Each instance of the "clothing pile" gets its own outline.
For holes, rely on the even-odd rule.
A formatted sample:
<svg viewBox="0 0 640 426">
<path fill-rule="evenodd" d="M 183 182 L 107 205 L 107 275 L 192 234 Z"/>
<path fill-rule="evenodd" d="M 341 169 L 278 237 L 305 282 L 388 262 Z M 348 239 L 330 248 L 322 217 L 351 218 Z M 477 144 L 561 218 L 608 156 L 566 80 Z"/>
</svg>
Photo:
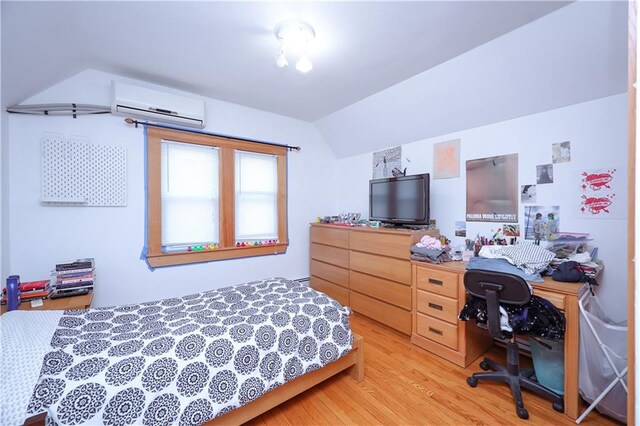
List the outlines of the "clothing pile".
<svg viewBox="0 0 640 426">
<path fill-rule="evenodd" d="M 511 246 L 498 246 L 486 245 L 481 248 L 479 252 L 479 257 L 471 258 L 466 269 L 476 269 L 508 273 L 519 276 L 529 282 L 544 282 L 540 273 L 548 268 L 549 263 L 554 257 L 553 253 L 539 246 L 532 244 L 520 244 Z"/>
<path fill-rule="evenodd" d="M 534 244 L 520 244 L 511 246 L 483 246 L 479 253 L 480 257 L 471 259 L 466 269 L 480 269 L 508 273 L 519 276 L 529 282 L 542 282 L 541 272 L 546 270 L 556 255 L 552 252 Z M 513 333 L 547 338 L 551 340 L 563 340 L 565 330 L 565 319 L 563 314 L 548 300 L 532 295 L 530 301 L 527 305 L 519 306 L 508 305 L 500 306 L 501 318 L 501 328 L 504 334 L 509 336 Z M 459 315 L 459 320 L 475 320 L 481 324 L 486 324 L 487 320 L 486 300 L 472 297 L 465 305 Z"/>
<path fill-rule="evenodd" d="M 598 249 L 595 248 L 589 251 L 587 243 L 592 240 L 588 238 L 590 234 L 582 233 L 561 233 L 558 239 L 554 240 L 549 248 L 556 256 L 550 263 L 548 272 L 554 280 L 566 282 L 586 282 L 592 285 L 597 285 L 596 278 L 604 268 L 603 263 L 596 259 Z"/>
<path fill-rule="evenodd" d="M 441 263 L 451 261 L 447 248 L 443 246 L 440 240 L 431 236 L 426 235 L 422 237 L 420 241 L 411 247 L 411 259 L 431 263 Z"/>
<path fill-rule="evenodd" d="M 565 319 L 563 314 L 548 300 L 532 295 L 529 303 L 522 306 L 505 305 L 500 306 L 501 318 L 501 328 L 505 336 L 510 337 L 514 334 L 542 337 L 552 340 L 563 340 L 565 331 Z M 486 324 L 488 316 L 485 300 L 473 297 L 465 305 L 459 315 L 459 319 L 464 321 L 473 320 L 480 324 Z"/>
</svg>

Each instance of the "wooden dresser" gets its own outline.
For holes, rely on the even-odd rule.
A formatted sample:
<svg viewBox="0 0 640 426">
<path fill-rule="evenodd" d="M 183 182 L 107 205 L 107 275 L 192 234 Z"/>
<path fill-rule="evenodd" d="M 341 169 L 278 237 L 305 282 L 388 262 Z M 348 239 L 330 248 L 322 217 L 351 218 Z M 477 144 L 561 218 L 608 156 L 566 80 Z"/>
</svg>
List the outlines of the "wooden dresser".
<svg viewBox="0 0 640 426">
<path fill-rule="evenodd" d="M 312 224 L 310 232 L 310 265 L 311 285 L 314 289 L 324 292 L 355 311 L 380 322 L 408 335 L 412 332 L 412 307 L 410 247 L 417 242 L 425 235 L 439 236 L 439 230 L 410 230 L 379 228 L 349 227 L 324 224 Z"/>
</svg>

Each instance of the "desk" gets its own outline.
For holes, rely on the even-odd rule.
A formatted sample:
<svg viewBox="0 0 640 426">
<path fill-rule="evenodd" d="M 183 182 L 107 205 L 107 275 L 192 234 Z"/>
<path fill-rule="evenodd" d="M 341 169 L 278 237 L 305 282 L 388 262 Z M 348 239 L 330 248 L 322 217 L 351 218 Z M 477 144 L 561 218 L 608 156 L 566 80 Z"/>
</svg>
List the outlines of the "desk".
<svg viewBox="0 0 640 426">
<path fill-rule="evenodd" d="M 89 308 L 92 301 L 93 293 L 92 291 L 87 294 L 80 296 L 76 296 L 54 299 L 43 299 L 43 305 L 39 307 L 32 307 L 30 302 L 22 302 L 19 306 L 18 310 L 72 310 Z M 7 306 L 3 304 L 0 309 L 0 314 L 4 314 L 6 312 Z"/>
<path fill-rule="evenodd" d="M 412 261 L 412 289 L 413 316 L 411 342 L 463 367 L 467 366 L 485 352 L 492 343 L 490 336 L 479 332 L 475 322 L 457 322 L 457 314 L 462 308 L 466 300 L 466 294 L 463 281 L 466 264 L 462 262 L 450 262 L 436 265 L 423 262 Z M 564 348 L 564 362 L 565 370 L 564 385 L 565 393 L 564 398 L 565 414 L 575 420 L 579 415 L 578 373 L 579 357 L 579 317 L 578 298 L 588 289 L 583 284 L 557 282 L 546 276 L 543 283 L 531 283 L 534 288 L 534 294 L 547 299 L 565 313 L 566 325 Z"/>
</svg>

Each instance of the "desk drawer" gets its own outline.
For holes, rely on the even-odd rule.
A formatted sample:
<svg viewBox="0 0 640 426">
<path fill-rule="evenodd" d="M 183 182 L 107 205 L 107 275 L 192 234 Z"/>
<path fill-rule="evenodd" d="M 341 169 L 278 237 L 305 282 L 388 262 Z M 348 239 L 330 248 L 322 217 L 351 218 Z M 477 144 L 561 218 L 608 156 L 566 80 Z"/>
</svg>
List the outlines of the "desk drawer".
<svg viewBox="0 0 640 426">
<path fill-rule="evenodd" d="M 345 268 L 349 268 L 349 253 L 347 249 L 339 248 L 315 243 L 311 243 L 310 252 L 311 258 L 327 263 Z"/>
<path fill-rule="evenodd" d="M 458 300 L 421 290 L 417 290 L 417 304 L 416 302 L 417 311 L 448 322 L 453 324 L 457 324 L 458 318 Z"/>
<path fill-rule="evenodd" d="M 349 288 L 349 271 L 346 269 L 312 259 L 310 262 L 310 271 L 312 276 L 316 276 L 325 280 L 341 286 L 345 288 Z"/>
<path fill-rule="evenodd" d="M 430 316 L 418 313 L 416 315 L 417 324 L 416 325 L 417 333 L 422 336 L 450 348 L 454 350 L 458 350 L 458 329 L 457 325 L 453 325 Z"/>
<path fill-rule="evenodd" d="M 417 288 L 419 289 L 457 299 L 458 297 L 458 274 L 450 272 L 421 267 L 417 266 Z"/>
<path fill-rule="evenodd" d="M 534 295 L 548 300 L 556 307 L 561 310 L 565 311 L 565 296 L 560 294 L 547 292 L 543 290 L 534 289 Z"/>
<path fill-rule="evenodd" d="M 349 248 L 349 231 L 346 229 L 331 228 L 327 227 L 313 226 L 311 228 L 311 242 L 323 244 L 338 247 L 345 248 Z"/>
</svg>

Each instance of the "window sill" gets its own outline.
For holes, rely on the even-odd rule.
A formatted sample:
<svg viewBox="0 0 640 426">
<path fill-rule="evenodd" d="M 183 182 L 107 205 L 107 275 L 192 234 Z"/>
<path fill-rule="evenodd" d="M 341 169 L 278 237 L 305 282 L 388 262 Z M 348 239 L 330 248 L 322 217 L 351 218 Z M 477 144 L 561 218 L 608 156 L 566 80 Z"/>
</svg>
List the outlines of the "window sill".
<svg viewBox="0 0 640 426">
<path fill-rule="evenodd" d="M 282 243 L 276 245 L 222 248 L 208 251 L 150 254 L 147 257 L 148 262 L 151 267 L 159 267 L 186 264 L 206 262 L 221 260 L 259 256 L 282 254 L 286 252 L 288 244 Z"/>
</svg>

